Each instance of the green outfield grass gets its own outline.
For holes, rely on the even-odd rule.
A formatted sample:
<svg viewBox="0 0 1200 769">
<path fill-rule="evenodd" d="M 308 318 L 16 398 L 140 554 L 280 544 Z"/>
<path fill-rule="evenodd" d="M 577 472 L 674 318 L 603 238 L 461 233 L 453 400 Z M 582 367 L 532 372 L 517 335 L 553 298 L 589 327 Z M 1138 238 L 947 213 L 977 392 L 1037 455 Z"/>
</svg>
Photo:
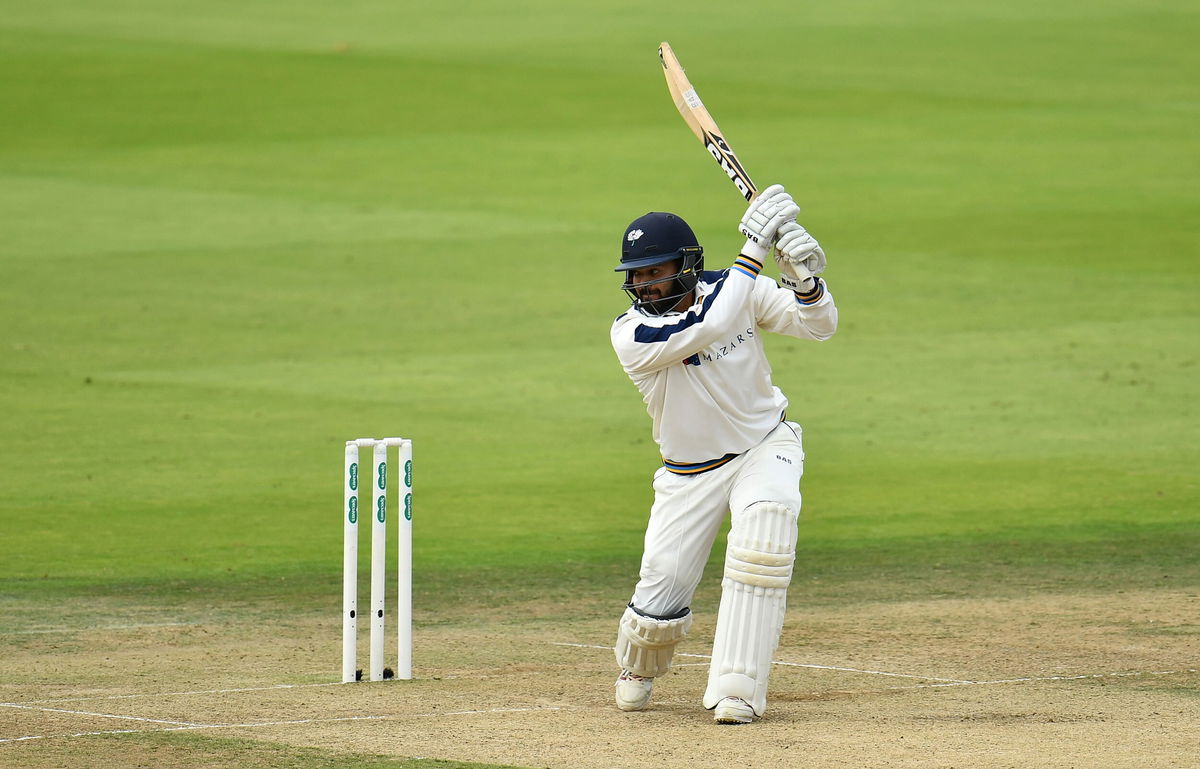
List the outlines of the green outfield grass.
<svg viewBox="0 0 1200 769">
<path fill-rule="evenodd" d="M 634 4 L 531 2 L 415 8 L 375 0 L 183 4 L 105 0 L 72 7 L 0 1 L 0 631 L 24 625 L 29 604 L 96 595 L 187 611 L 227 599 L 297 611 L 338 610 L 341 441 L 361 435 L 401 434 L 415 439 L 417 621 L 434 621 L 440 609 L 544 597 L 618 608 L 632 588 L 656 455 L 641 401 L 608 347 L 608 324 L 626 305 L 613 269 L 624 224 L 648 210 L 674 210 L 694 224 L 712 268 L 732 260 L 743 204 L 674 112 L 658 67 L 656 45 L 667 38 L 757 183 L 785 182 L 829 255 L 828 282 L 841 308 L 842 330 L 826 345 L 774 338 L 769 344 L 777 378 L 806 434 L 805 508 L 795 603 L 1200 584 L 1200 425 L 1195 404 L 1200 393 L 1200 58 L 1194 46 L 1200 14 L 1185 2 L 1015 2 L 993 10 L 941 0 L 839 4 L 756 3 L 735 14 L 681 2 Z"/>
</svg>

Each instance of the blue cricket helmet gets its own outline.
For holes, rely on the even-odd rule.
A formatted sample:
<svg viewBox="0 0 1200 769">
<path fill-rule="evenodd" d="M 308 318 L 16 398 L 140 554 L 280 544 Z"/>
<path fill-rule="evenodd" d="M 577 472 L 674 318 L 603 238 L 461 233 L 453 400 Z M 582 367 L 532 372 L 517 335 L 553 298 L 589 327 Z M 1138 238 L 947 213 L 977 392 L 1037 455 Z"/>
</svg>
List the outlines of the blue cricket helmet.
<svg viewBox="0 0 1200 769">
<path fill-rule="evenodd" d="M 621 263 L 613 271 L 626 272 L 627 277 L 622 287 L 632 298 L 634 306 L 651 315 L 662 315 L 676 306 L 681 298 L 693 291 L 703 267 L 703 250 L 690 226 L 680 216 L 663 212 L 650 212 L 634 220 L 624 231 L 621 246 Z M 647 283 L 633 284 L 630 271 L 671 261 L 678 261 L 678 271 L 671 277 L 654 281 L 673 280 L 677 284 L 667 297 L 643 302 L 636 291 Z"/>
</svg>

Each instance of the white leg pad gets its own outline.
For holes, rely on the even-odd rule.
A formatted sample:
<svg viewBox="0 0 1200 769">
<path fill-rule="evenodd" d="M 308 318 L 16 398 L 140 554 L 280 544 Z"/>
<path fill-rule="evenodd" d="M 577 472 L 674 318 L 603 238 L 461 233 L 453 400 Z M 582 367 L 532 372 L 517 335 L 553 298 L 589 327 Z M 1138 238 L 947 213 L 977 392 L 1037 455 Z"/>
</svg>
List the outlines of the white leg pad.
<svg viewBox="0 0 1200 769">
<path fill-rule="evenodd" d="M 627 607 L 620 621 L 615 653 L 618 665 L 638 676 L 655 677 L 666 673 L 670 666 L 676 646 L 683 640 L 692 624 L 693 618 L 690 612 L 680 617 L 669 619 L 658 619 L 640 614 L 631 607 Z"/>
<path fill-rule="evenodd" d="M 772 659 L 778 644 L 786 609 L 786 593 L 791 580 L 796 546 L 798 512 L 776 502 L 759 502 L 749 506 L 730 533 L 709 679 L 703 705 L 711 710 L 725 697 L 739 697 L 747 701 L 760 717 L 765 710 L 768 678 Z"/>
</svg>

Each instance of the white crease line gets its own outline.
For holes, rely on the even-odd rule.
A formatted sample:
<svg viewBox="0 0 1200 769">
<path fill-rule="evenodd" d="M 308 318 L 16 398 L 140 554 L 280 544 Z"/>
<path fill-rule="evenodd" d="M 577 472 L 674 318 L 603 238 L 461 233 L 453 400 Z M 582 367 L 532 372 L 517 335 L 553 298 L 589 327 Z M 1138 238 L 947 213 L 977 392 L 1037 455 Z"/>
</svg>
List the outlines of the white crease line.
<svg viewBox="0 0 1200 769">
<path fill-rule="evenodd" d="M 0 738 L 0 744 L 47 739 L 81 737 L 120 734 L 130 734 L 211 729 L 246 728 L 257 728 L 273 726 L 300 725 L 316 723 L 395 719 L 392 715 L 380 715 L 378 716 L 358 716 L 304 719 L 232 724 L 188 724 L 159 729 L 141 729 L 103 730 L 52 735 L 31 735 L 14 738 Z"/>
<path fill-rule="evenodd" d="M 58 703 L 90 701 L 97 700 L 112 700 L 157 697 L 191 696 L 213 694 L 227 694 L 321 687 L 338 686 L 343 686 L 341 681 L 306 684 L 282 684 L 260 687 L 250 687 L 155 693 L 139 693 L 120 695 L 99 695 L 84 697 L 55 698 L 29 701 L 22 704 Z M 0 705 L 16 704 L 18 703 L 0 703 Z"/>
<path fill-rule="evenodd" d="M 775 665 L 865 674 L 944 682 L 956 685 L 964 685 L 978 682 L 955 679 L 942 678 L 931 676 L 918 675 L 840 667 L 812 664 L 794 663 L 775 660 L 771 663 Z M 552 645 L 569 647 L 613 650 L 610 646 L 569 643 L 552 643 Z M 712 656 L 698 654 L 678 653 L 676 656 L 710 660 Z"/>
<path fill-rule="evenodd" d="M 1064 681 L 1122 677 L 1171 675 L 1184 673 L 1191 674 L 1198 673 L 1197 669 L 1189 669 L 1169 671 L 1144 671 L 1014 678 L 990 680 L 976 680 L 954 679 L 832 666 L 786 662 L 776 660 L 771 663 L 775 665 L 904 678 L 939 682 L 903 688 L 933 688 L 976 685 L 991 685 L 1032 682 Z M 556 646 L 594 649 L 613 650 L 612 646 L 571 643 L 551 643 Z M 677 656 L 710 660 L 712 656 L 694 654 L 678 653 Z"/>
<path fill-rule="evenodd" d="M 1174 675 L 1179 674 L 1195 674 L 1200 671 L 1196 669 L 1184 669 L 1173 671 L 1157 671 L 1108 673 L 1066 676 L 1033 677 L 952 683 L 921 684 L 899 687 L 889 687 L 878 689 L 860 689 L 854 690 L 842 689 L 823 692 L 825 694 L 857 694 L 879 692 L 893 692 L 910 691 L 931 688 L 939 688 L 974 685 L 988 685 L 1031 682 L 1067 681 L 1124 677 Z"/>
<path fill-rule="evenodd" d="M 152 723 L 175 724 L 162 729 L 139 729 L 103 730 L 52 735 L 30 735 L 13 738 L 0 738 L 0 744 L 22 742 L 47 739 L 83 737 L 104 735 L 218 729 L 256 728 L 338 722 L 363 721 L 396 720 L 406 718 L 426 718 L 465 715 L 479 715 L 522 712 L 557 711 L 565 709 L 557 706 L 537 706 L 518 708 L 497 708 L 481 710 L 454 711 L 442 713 L 424 713 L 407 716 L 397 714 L 301 719 L 231 724 L 190 724 L 183 722 L 159 721 L 152 719 L 132 719 Z"/>
<path fill-rule="evenodd" d="M 943 682 L 948 685 L 963 685 L 977 683 L 973 681 L 943 678 L 931 676 L 869 670 L 856 669 L 846 667 L 828 666 L 813 664 L 794 663 L 781 661 L 772 661 L 775 665 L 796 667 L 874 675 Z"/>
<path fill-rule="evenodd" d="M 0 707 L 4 707 L 34 711 L 101 718 L 105 718 L 172 725 L 184 727 L 205 728 L 215 726 L 210 724 L 200 724 L 182 721 L 157 719 L 141 717 L 54 708 L 42 707 L 10 703 L 0 703 Z"/>
<path fill-rule="evenodd" d="M 1183 670 L 1161 671 L 1140 671 L 1088 674 L 1047 676 L 959 682 L 953 682 L 925 685 L 926 688 L 966 685 L 990 685 L 1033 682 L 1070 681 L 1078 680 L 1146 676 L 1158 676 L 1180 674 L 1193 674 L 1199 672 L 1195 669 L 1185 669 Z"/>
<path fill-rule="evenodd" d="M 546 706 L 542 707 L 499 708 L 480 710 L 450 711 L 443 713 L 432 713 L 418 714 L 412 717 L 430 717 L 460 715 L 472 715 L 525 712 L 548 711 L 559 711 L 565 709 L 557 706 Z"/>
</svg>

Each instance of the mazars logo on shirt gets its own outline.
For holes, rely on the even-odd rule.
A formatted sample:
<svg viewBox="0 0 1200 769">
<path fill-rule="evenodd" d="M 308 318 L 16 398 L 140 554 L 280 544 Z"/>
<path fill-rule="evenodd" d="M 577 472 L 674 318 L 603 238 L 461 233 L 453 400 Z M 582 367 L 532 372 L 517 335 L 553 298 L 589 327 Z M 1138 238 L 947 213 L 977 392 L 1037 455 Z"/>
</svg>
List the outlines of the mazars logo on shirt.
<svg viewBox="0 0 1200 769">
<path fill-rule="evenodd" d="M 730 354 L 736 348 L 755 336 L 755 329 L 751 327 L 724 343 L 717 345 L 683 360 L 684 365 L 700 366 L 704 363 L 710 363 L 718 361 Z"/>
</svg>

